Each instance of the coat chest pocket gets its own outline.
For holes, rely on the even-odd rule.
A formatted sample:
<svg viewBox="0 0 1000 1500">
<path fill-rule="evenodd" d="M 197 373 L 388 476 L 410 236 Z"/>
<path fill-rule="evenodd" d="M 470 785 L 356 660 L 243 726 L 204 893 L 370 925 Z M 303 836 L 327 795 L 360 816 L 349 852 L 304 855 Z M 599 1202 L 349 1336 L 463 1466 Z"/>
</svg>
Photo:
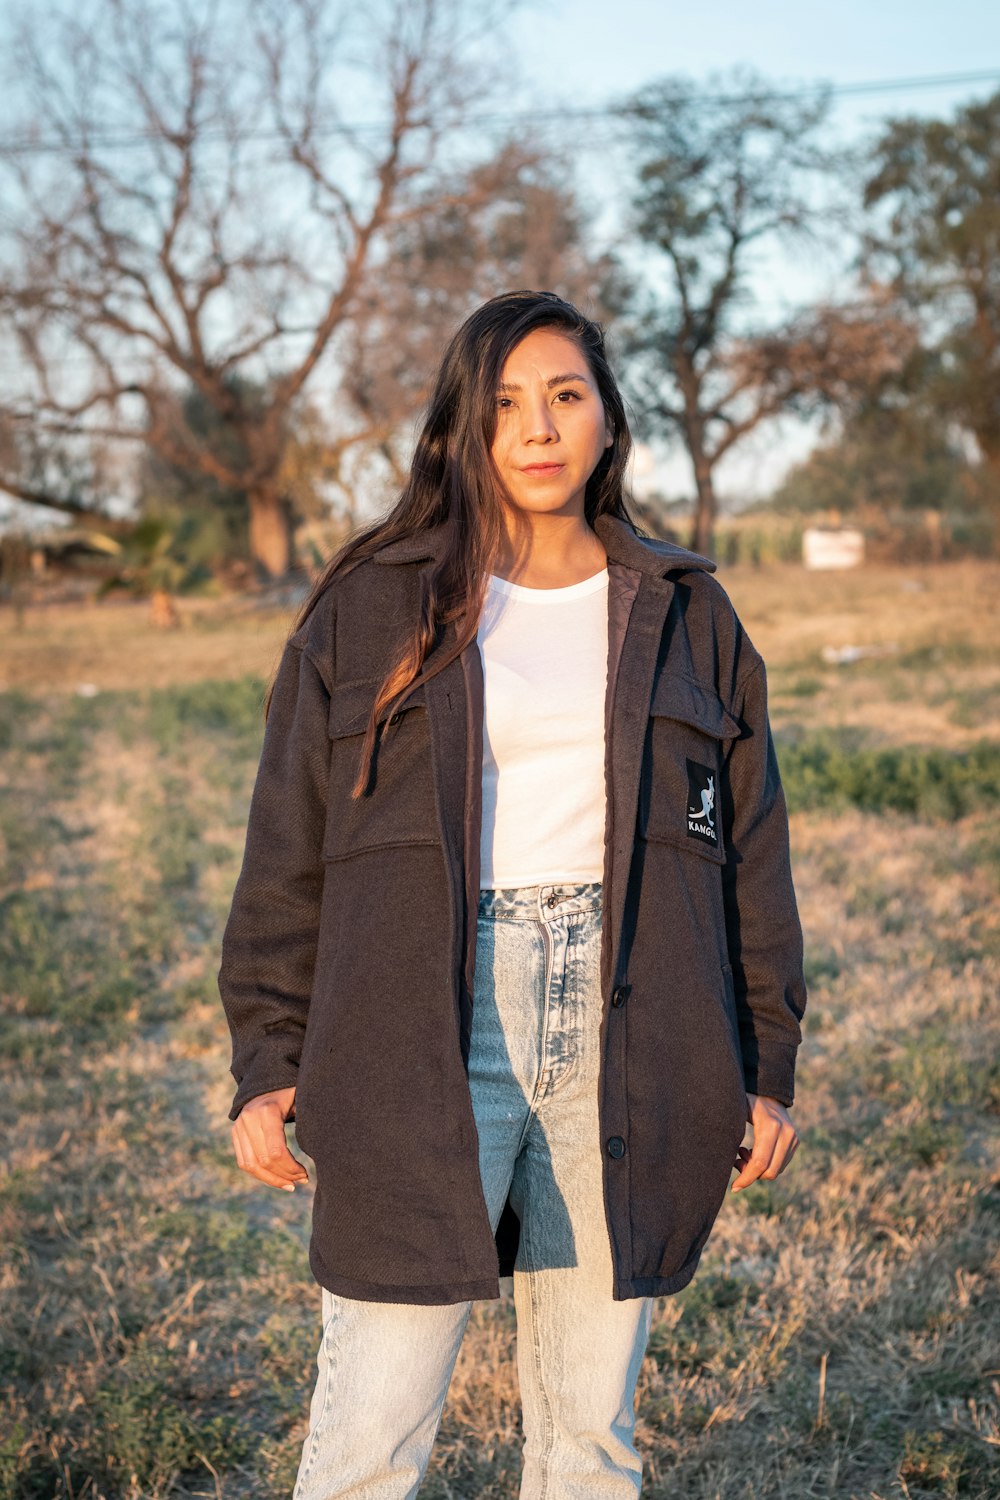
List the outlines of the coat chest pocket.
<svg viewBox="0 0 1000 1500">
<path fill-rule="evenodd" d="M 381 678 L 370 678 L 335 685 L 329 706 L 328 731 L 331 741 L 329 797 L 322 856 L 330 861 L 374 848 L 439 842 L 435 806 L 430 734 L 424 684 L 414 688 L 382 732 L 383 713 L 366 790 L 356 800 L 350 795 L 360 768 L 364 734 Z"/>
<path fill-rule="evenodd" d="M 650 704 L 648 730 L 640 788 L 638 833 L 651 842 L 668 842 L 721 865 L 726 858 L 722 830 L 720 783 L 722 764 L 728 743 L 742 732 L 738 721 L 726 710 L 714 686 L 684 674 L 662 672 L 655 684 Z"/>
</svg>

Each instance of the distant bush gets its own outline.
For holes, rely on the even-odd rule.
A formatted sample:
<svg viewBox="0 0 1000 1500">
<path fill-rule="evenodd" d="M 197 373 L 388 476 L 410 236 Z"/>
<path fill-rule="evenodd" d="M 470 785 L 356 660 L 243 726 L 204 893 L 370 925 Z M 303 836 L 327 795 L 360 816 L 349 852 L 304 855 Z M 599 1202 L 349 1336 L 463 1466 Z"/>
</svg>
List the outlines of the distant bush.
<svg viewBox="0 0 1000 1500">
<path fill-rule="evenodd" d="M 714 556 L 722 566 L 749 564 L 756 566 L 778 563 L 802 563 L 803 530 L 807 523 L 798 518 L 791 518 L 767 511 L 758 515 L 721 519 L 717 527 Z"/>
<path fill-rule="evenodd" d="M 912 747 L 852 748 L 838 741 L 833 734 L 815 734 L 794 742 L 782 742 L 778 737 L 777 755 L 789 810 L 856 807 L 873 812 L 893 810 L 921 816 L 955 818 L 1000 800 L 1000 744 L 982 739 L 965 751 L 956 752 Z"/>
<path fill-rule="evenodd" d="M 901 510 L 884 511 L 860 504 L 851 510 L 833 515 L 821 511 L 812 516 L 789 514 L 775 507 L 754 506 L 737 515 L 719 518 L 712 555 L 721 566 L 803 563 L 803 530 L 812 525 L 836 528 L 842 525 L 862 530 L 866 563 L 899 564 L 928 563 L 995 556 L 998 545 L 996 517 L 978 512 L 922 510 L 913 513 Z"/>
<path fill-rule="evenodd" d="M 224 732 L 239 741 L 255 744 L 263 734 L 266 683 L 257 676 L 248 675 L 226 681 L 210 680 L 148 690 L 147 696 L 149 729 L 163 750 L 169 750 L 182 746 L 190 731 Z"/>
</svg>

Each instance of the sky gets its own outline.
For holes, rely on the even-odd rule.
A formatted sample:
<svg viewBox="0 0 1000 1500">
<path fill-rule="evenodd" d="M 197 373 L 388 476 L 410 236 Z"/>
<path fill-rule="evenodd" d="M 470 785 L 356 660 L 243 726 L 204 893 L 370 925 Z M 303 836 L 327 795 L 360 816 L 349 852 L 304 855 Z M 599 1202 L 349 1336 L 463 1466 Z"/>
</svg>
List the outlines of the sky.
<svg viewBox="0 0 1000 1500">
<path fill-rule="evenodd" d="M 874 134 L 887 116 L 905 114 L 946 117 L 958 107 L 1000 88 L 1000 3 L 983 0 L 841 0 L 837 6 L 792 4 L 789 0 L 759 0 L 754 6 L 722 0 L 703 7 L 671 0 L 508 0 L 483 15 L 489 28 L 488 58 L 511 84 L 486 106 L 514 116 L 530 110 L 607 106 L 655 79 L 679 72 L 698 84 L 743 65 L 758 71 L 774 88 L 881 84 L 879 91 L 836 96 L 831 111 L 831 136 L 846 143 Z M 768 493 L 817 440 L 817 427 L 789 419 L 761 427 L 718 467 L 719 494 L 732 506 Z M 595 208 L 594 229 L 621 227 L 625 187 L 620 170 L 602 145 L 600 124 L 572 118 L 545 129 L 545 137 L 567 147 L 587 202 Z M 850 290 L 845 278 L 846 253 L 794 258 L 778 252 L 766 261 L 753 283 L 762 305 L 771 310 Z M 690 465 L 681 448 L 640 456 L 633 474 L 638 491 L 654 485 L 672 496 L 693 494 Z M 12 0 L 0 0 L 0 18 L 11 9 Z"/>
<path fill-rule="evenodd" d="M 696 77 L 740 63 L 754 65 L 778 83 L 809 83 L 822 79 L 843 83 L 1000 69 L 1000 7 L 986 0 L 881 0 L 843 0 L 836 5 L 757 2 L 751 5 L 719 0 L 707 8 L 665 0 L 535 0 L 503 23 L 521 64 L 540 92 L 550 89 L 579 103 L 600 103 L 610 94 L 668 72 L 685 71 Z M 909 109 L 946 108 L 967 98 L 968 88 L 911 90 L 898 96 Z M 890 95 L 843 105 L 845 125 L 890 108 Z"/>
<path fill-rule="evenodd" d="M 682 73 L 698 83 L 743 64 L 758 70 L 776 87 L 799 88 L 825 81 L 835 86 L 937 78 L 943 75 L 992 74 L 992 79 L 941 84 L 926 82 L 834 99 L 831 120 L 833 136 L 847 142 L 873 134 L 888 115 L 948 116 L 959 106 L 992 93 L 1000 83 L 1000 5 L 981 0 L 841 0 L 836 6 L 765 0 L 750 5 L 721 0 L 707 7 L 660 0 L 532 0 L 503 19 L 502 26 L 523 82 L 518 92 L 518 106 L 597 106 L 667 74 Z M 816 429 L 791 421 L 764 428 L 719 468 L 719 489 L 734 501 L 768 492 L 795 459 L 804 455 L 816 439 Z M 794 292 L 794 301 L 833 288 L 830 266 L 794 264 L 779 259 L 770 265 L 759 295 L 768 303 Z M 600 144 L 588 145 L 588 128 L 567 123 L 585 181 L 601 181 Z M 655 477 L 672 493 L 692 493 L 690 467 L 682 454 L 659 461 Z"/>
</svg>

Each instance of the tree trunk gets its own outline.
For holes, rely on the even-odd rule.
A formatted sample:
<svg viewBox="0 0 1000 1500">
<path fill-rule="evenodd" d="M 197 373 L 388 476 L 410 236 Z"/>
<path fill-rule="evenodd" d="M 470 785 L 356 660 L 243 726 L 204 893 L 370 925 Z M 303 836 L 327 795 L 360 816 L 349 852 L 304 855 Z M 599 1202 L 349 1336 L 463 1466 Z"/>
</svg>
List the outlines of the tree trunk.
<svg viewBox="0 0 1000 1500">
<path fill-rule="evenodd" d="M 716 503 L 712 467 L 703 451 L 692 445 L 691 453 L 696 485 L 697 497 L 690 542 L 691 549 L 709 557 L 714 544 L 714 529 L 716 513 Z"/>
<path fill-rule="evenodd" d="M 706 451 L 706 424 L 701 405 L 702 380 L 691 358 L 683 348 L 678 354 L 674 373 L 682 394 L 683 408 L 682 430 L 694 473 L 697 497 L 689 544 L 690 549 L 709 556 L 713 543 L 716 503 L 711 462 Z"/>
<path fill-rule="evenodd" d="M 988 513 L 992 513 L 994 526 L 993 537 L 994 555 L 1000 559 L 1000 443 L 989 441 L 977 433 L 976 436 L 987 477 L 986 486 L 986 494 Z"/>
<path fill-rule="evenodd" d="M 178 628 L 181 622 L 175 603 L 168 590 L 161 588 L 155 588 L 152 592 L 150 600 L 150 620 L 153 625 L 161 629 L 173 629 Z"/>
<path fill-rule="evenodd" d="M 279 578 L 288 573 L 291 560 L 291 517 L 288 504 L 277 491 L 268 486 L 249 492 L 249 533 L 251 557 L 258 571 L 269 578 Z"/>
</svg>

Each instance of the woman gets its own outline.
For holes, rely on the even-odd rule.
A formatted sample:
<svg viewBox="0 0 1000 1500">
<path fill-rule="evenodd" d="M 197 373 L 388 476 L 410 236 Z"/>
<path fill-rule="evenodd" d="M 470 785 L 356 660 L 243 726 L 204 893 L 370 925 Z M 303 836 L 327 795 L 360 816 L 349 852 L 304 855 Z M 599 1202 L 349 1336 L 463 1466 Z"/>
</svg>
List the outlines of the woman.
<svg viewBox="0 0 1000 1500">
<path fill-rule="evenodd" d="M 636 533 L 622 499 L 631 438 L 598 325 L 552 293 L 523 291 L 492 298 L 465 320 L 446 349 L 405 490 L 388 518 L 353 538 L 330 562 L 296 620 L 276 676 L 218 981 L 233 1038 L 233 1143 L 240 1168 L 287 1191 L 309 1176 L 285 1145 L 285 1120 L 317 1167 L 309 1263 L 323 1291 L 319 1371 L 293 1500 L 414 1496 L 425 1472 L 472 1301 L 500 1296 L 499 1279 L 512 1273 L 525 1444 L 522 1499 L 638 1494 L 642 1465 L 633 1440 L 635 1391 L 655 1299 L 689 1283 L 727 1190 L 780 1173 L 799 1143 L 789 1115 L 805 991 L 785 806 L 767 717 L 765 668 L 705 556 Z"/>
</svg>

